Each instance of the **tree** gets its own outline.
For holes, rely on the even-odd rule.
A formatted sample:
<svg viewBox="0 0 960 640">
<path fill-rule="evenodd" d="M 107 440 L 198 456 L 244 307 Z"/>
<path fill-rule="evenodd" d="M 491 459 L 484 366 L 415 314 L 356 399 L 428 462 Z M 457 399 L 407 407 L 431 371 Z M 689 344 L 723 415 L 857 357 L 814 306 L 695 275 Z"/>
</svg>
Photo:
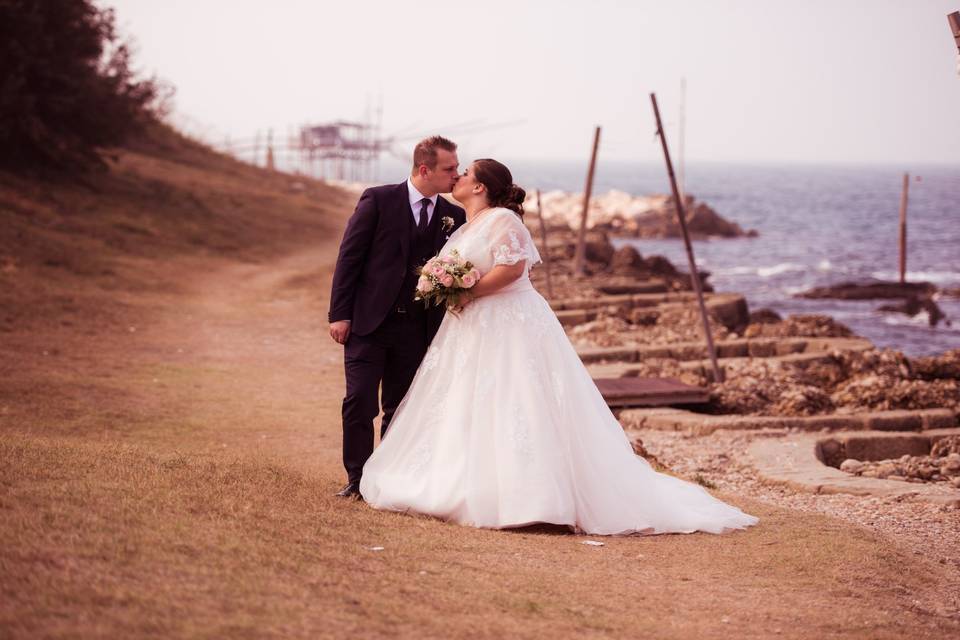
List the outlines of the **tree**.
<svg viewBox="0 0 960 640">
<path fill-rule="evenodd" d="M 156 79 L 137 79 L 131 69 L 131 54 L 129 44 L 120 40 L 116 32 L 114 11 L 97 7 L 90 0 L 0 0 L 0 168 L 13 171 L 71 172 L 106 166 L 101 154 L 105 148 L 120 145 L 142 129 L 158 114 L 161 89 Z"/>
</svg>

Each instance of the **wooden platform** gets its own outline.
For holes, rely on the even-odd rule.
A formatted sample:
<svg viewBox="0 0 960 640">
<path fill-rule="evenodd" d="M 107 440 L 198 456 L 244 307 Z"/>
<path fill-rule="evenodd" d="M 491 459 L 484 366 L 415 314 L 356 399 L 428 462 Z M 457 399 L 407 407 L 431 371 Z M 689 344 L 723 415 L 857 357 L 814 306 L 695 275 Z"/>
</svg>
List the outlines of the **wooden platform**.
<svg viewBox="0 0 960 640">
<path fill-rule="evenodd" d="M 610 280 L 596 287 L 598 291 L 608 295 L 627 294 L 656 293 L 667 293 L 670 289 L 665 281 L 661 279 L 652 279 L 654 280 L 642 281 Z"/>
<path fill-rule="evenodd" d="M 709 393 L 707 389 L 684 384 L 674 379 L 664 378 L 621 377 L 623 378 L 594 378 L 594 381 L 608 405 L 612 407 L 647 407 L 685 405 L 706 403 L 709 399 Z"/>
</svg>

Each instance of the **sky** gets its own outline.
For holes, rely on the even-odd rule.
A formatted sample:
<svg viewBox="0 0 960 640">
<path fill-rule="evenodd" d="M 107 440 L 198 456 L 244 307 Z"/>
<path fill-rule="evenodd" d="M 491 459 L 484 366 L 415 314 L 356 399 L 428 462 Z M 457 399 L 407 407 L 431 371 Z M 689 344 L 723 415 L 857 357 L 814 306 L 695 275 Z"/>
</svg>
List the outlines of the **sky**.
<svg viewBox="0 0 960 640">
<path fill-rule="evenodd" d="M 686 83 L 684 150 L 688 162 L 960 164 L 960 61 L 945 15 L 960 8 L 960 0 L 780 0 L 574 1 L 474 0 L 469 2 L 328 0 L 99 0 L 100 6 L 115 8 L 121 32 L 135 41 L 137 66 L 145 74 L 155 74 L 175 87 L 173 122 L 186 131 L 211 143 L 248 138 L 272 128 L 281 137 L 303 125 L 343 119 L 371 120 L 382 102 L 382 133 L 397 137 L 396 148 L 406 154 L 419 136 L 436 133 L 456 139 L 468 157 L 573 160 L 589 156 L 594 126 L 602 126 L 600 154 L 607 159 L 648 162 L 661 160 L 649 94 L 656 91 L 671 148 L 677 149 L 682 78 Z"/>
</svg>

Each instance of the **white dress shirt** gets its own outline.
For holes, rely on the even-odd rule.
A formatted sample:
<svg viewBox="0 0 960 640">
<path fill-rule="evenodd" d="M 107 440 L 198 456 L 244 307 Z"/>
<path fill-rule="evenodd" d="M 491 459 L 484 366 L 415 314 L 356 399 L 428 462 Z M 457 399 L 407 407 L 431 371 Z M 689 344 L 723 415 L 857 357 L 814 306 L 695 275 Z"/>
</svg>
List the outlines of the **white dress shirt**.
<svg viewBox="0 0 960 640">
<path fill-rule="evenodd" d="M 415 226 L 419 223 L 419 219 L 421 207 L 421 201 L 425 196 L 418 191 L 412 182 L 412 179 L 408 178 L 407 183 L 411 209 L 413 214 L 414 222 Z M 432 219 L 433 213 L 437 205 L 438 194 L 429 198 L 430 202 L 427 206 L 427 225 Z"/>
</svg>

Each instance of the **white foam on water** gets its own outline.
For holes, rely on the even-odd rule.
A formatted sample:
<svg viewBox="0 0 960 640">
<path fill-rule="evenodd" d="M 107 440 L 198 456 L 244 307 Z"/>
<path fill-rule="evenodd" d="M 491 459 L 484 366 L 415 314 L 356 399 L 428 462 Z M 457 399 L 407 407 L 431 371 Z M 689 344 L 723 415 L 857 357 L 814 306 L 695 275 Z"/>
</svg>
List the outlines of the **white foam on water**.
<svg viewBox="0 0 960 640">
<path fill-rule="evenodd" d="M 817 268 L 820 271 L 831 271 L 833 267 L 832 262 L 828 259 L 823 259 L 818 263 Z"/>
<path fill-rule="evenodd" d="M 756 269 L 754 267 L 744 266 L 737 266 L 737 267 L 718 269 L 714 272 L 717 276 L 731 276 L 752 275 L 756 273 Z"/>
<path fill-rule="evenodd" d="M 909 316 L 905 314 L 893 312 L 886 312 L 883 318 L 884 324 L 895 326 L 916 326 L 929 327 L 929 314 L 924 310 L 913 316 Z"/>
<path fill-rule="evenodd" d="M 756 272 L 758 276 L 765 278 L 786 273 L 807 270 L 806 266 L 795 263 L 782 263 L 769 267 L 758 267 Z"/>
<path fill-rule="evenodd" d="M 899 313 L 884 313 L 882 319 L 883 323 L 890 326 L 928 329 L 930 332 L 945 333 L 960 333 L 960 320 L 950 317 L 941 320 L 935 328 L 929 325 L 929 313 L 925 310 L 912 317 Z M 952 347 L 950 348 L 960 348 L 960 342 Z"/>
<path fill-rule="evenodd" d="M 906 278 L 908 282 L 929 282 L 937 284 L 945 284 L 960 283 L 960 272 L 946 271 L 906 271 Z M 899 281 L 899 272 L 889 271 L 876 271 L 871 274 L 874 278 L 882 280 Z"/>
</svg>

